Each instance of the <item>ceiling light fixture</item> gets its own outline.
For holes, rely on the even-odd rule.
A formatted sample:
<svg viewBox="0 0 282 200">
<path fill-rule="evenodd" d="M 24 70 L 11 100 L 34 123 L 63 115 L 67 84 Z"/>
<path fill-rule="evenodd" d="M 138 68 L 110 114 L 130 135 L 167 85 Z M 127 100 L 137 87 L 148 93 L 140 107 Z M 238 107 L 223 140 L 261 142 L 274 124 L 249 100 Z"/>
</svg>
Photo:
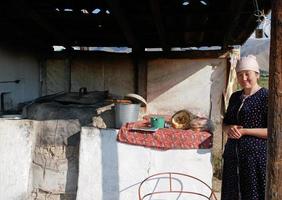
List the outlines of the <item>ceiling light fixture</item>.
<svg viewBox="0 0 282 200">
<path fill-rule="evenodd" d="M 110 12 L 109 10 L 104 11 L 107 13 L 105 14 L 108 14 L 109 16 Z"/>
</svg>

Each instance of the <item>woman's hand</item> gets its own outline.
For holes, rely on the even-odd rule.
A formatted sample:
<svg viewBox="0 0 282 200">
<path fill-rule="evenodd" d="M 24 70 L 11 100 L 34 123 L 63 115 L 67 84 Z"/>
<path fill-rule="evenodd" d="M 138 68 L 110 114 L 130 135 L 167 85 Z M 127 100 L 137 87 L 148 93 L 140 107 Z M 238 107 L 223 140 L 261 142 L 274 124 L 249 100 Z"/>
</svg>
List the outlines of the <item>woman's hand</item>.
<svg viewBox="0 0 282 200">
<path fill-rule="evenodd" d="M 225 131 L 228 136 L 228 138 L 234 139 L 238 139 L 242 137 L 243 133 L 243 132 L 239 130 L 243 128 L 244 127 L 237 125 L 228 125 L 224 127 L 224 133 Z"/>
</svg>

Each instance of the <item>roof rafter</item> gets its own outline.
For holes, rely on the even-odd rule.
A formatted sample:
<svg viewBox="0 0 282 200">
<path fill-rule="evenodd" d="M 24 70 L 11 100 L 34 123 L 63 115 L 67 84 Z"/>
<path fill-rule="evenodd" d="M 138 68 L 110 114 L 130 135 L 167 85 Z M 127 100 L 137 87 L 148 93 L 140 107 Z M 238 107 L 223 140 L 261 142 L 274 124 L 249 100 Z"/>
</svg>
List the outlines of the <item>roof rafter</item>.
<svg viewBox="0 0 282 200">
<path fill-rule="evenodd" d="M 207 4 L 207 9 L 203 13 L 202 15 L 204 16 L 204 20 L 202 22 L 202 26 L 205 27 L 209 26 L 209 25 L 211 22 L 212 17 L 216 16 L 220 16 L 223 12 L 221 11 L 220 13 L 217 8 L 216 6 L 215 8 L 215 4 Z M 199 34 L 199 40 L 197 40 L 201 43 L 203 43 L 208 36 L 204 30 Z M 212 30 L 212 28 L 209 28 L 209 30 Z"/>
<path fill-rule="evenodd" d="M 145 48 L 161 48 L 165 50 L 171 48 L 181 48 L 207 46 L 225 46 L 240 45 L 251 33 L 254 29 L 256 24 L 256 19 L 252 16 L 255 8 L 252 1 L 242 0 L 235 0 L 227 1 L 223 0 L 203 1 L 166 1 L 156 0 L 142 1 L 120 0 L 89 0 L 75 1 L 65 0 L 61 1 L 49 0 L 42 1 L 34 0 L 12 0 L 10 1 L 5 1 L 4 6 L 0 7 L 0 26 L 6 27 L 4 31 L 6 41 L 14 44 L 17 42 L 24 44 L 38 43 L 38 46 L 50 48 L 52 45 L 73 46 L 114 47 L 132 47 L 134 52 L 143 52 Z M 269 9 L 270 0 L 257 0 L 259 4 L 259 9 L 267 12 Z"/>
<path fill-rule="evenodd" d="M 205 36 L 205 32 L 204 31 L 201 31 L 200 35 L 199 33 L 199 41 L 201 44 L 204 40 Z M 208 24 L 209 17 L 206 15 L 204 21 L 203 20 L 203 24 L 205 27 L 207 23 Z"/>
<path fill-rule="evenodd" d="M 245 25 L 241 28 L 244 28 L 245 32 L 244 32 L 240 34 L 239 35 L 238 37 L 241 41 L 242 39 L 243 38 L 247 38 L 243 41 L 245 42 L 248 38 L 248 37 L 253 31 L 256 27 L 257 27 L 258 23 L 254 23 L 254 19 L 255 17 L 254 15 L 250 15 L 248 19 L 247 18 Z"/>
<path fill-rule="evenodd" d="M 166 40 L 165 30 L 164 25 L 162 19 L 162 17 L 160 7 L 159 0 L 150 0 L 150 5 L 152 12 L 154 20 L 157 30 L 159 37 L 159 38 L 163 51 L 169 51 L 170 49 L 170 48 L 167 43 Z"/>
<path fill-rule="evenodd" d="M 234 10 L 232 16 L 230 18 L 230 25 L 229 25 L 223 40 L 223 48 L 225 49 L 230 41 L 229 41 L 232 36 L 232 34 L 234 30 L 237 26 L 239 22 L 239 19 L 243 9 L 244 9 L 245 3 L 246 5 L 247 0 L 242 0 L 240 1 L 234 0 L 229 4 L 231 5 L 230 10 Z"/>
<path fill-rule="evenodd" d="M 28 15 L 36 24 L 49 33 L 53 36 L 58 40 L 62 42 L 60 43 L 67 48 L 70 48 L 71 46 L 71 45 L 66 34 L 61 32 L 57 29 L 43 17 L 40 15 L 34 10 L 25 3 L 24 2 L 23 0 L 15 1 L 17 0 L 12 0 L 11 3 L 14 8 L 17 12 L 22 12 L 22 10 L 25 10 Z M 18 6 L 15 6 L 16 5 Z"/>
<path fill-rule="evenodd" d="M 127 41 L 130 46 L 131 47 L 137 50 L 140 50 L 140 46 L 137 41 L 129 24 L 129 23 L 124 15 L 124 14 L 119 4 L 118 0 L 106 0 L 110 7 L 112 12 L 116 19 L 125 36 Z"/>
</svg>

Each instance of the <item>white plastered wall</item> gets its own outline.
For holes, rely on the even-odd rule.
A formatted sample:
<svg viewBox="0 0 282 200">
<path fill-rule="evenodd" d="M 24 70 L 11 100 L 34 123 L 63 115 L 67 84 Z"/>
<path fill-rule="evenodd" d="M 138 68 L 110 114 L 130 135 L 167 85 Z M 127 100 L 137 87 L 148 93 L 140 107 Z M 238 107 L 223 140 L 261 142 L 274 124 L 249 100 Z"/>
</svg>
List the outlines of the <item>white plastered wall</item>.
<svg viewBox="0 0 282 200">
<path fill-rule="evenodd" d="M 162 114 L 172 114 L 181 109 L 186 109 L 196 114 L 207 116 L 209 115 L 214 105 L 220 113 L 220 107 L 223 90 L 224 92 L 226 77 L 226 59 L 157 59 L 155 60 L 151 60 L 148 64 L 148 72 L 147 95 L 149 104 L 148 105 L 148 112 Z"/>
<path fill-rule="evenodd" d="M 222 144 L 222 114 L 223 110 L 222 97 L 226 87 L 227 65 L 227 58 L 223 59 L 157 59 L 149 61 L 148 66 L 147 94 L 148 98 L 148 107 L 147 111 L 152 114 L 166 114 L 171 115 L 180 110 L 185 109 L 197 115 L 207 117 L 212 120 L 214 125 L 213 138 L 213 151 L 220 151 Z"/>
<path fill-rule="evenodd" d="M 19 200 L 28 199 L 31 193 L 32 187 L 32 157 L 34 148 L 35 136 L 33 122 L 29 120 L 10 120 L 0 119 L 0 161 L 0 184 L 1 182 L 0 191 L 0 199 L 11 200 Z"/>
<path fill-rule="evenodd" d="M 211 153 L 211 149 L 187 149 L 157 150 L 140 146 L 124 144 L 116 141 L 117 130 L 113 129 L 100 129 L 89 127 L 82 127 L 81 136 L 79 158 L 79 171 L 77 200 L 129 200 L 138 199 L 138 188 L 142 180 L 153 174 L 165 172 L 176 172 L 191 175 L 198 178 L 211 186 L 212 176 Z M 197 192 L 209 196 L 211 191 L 209 188 L 197 181 L 183 177 L 179 177 L 173 180 L 173 189 L 177 190 Z M 143 195 L 149 192 L 156 191 L 169 190 L 169 180 L 162 178 L 147 182 L 144 186 L 142 190 Z M 200 196 L 189 196 L 182 194 L 180 198 L 175 197 L 170 199 L 184 199 L 199 200 L 204 198 Z M 153 196 L 153 199 L 167 199 L 163 196 Z"/>
</svg>

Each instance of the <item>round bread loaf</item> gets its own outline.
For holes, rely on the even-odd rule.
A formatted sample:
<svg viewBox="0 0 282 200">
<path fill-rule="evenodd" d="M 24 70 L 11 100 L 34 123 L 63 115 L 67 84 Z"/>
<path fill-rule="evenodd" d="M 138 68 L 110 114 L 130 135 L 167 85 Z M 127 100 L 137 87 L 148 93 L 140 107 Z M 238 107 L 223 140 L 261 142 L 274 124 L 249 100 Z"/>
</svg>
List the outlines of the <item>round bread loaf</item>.
<svg viewBox="0 0 282 200">
<path fill-rule="evenodd" d="M 172 127 L 178 129 L 187 129 L 189 128 L 190 120 L 191 122 L 191 117 L 189 112 L 185 110 L 181 110 L 177 112 L 172 116 L 171 121 Z"/>
</svg>

